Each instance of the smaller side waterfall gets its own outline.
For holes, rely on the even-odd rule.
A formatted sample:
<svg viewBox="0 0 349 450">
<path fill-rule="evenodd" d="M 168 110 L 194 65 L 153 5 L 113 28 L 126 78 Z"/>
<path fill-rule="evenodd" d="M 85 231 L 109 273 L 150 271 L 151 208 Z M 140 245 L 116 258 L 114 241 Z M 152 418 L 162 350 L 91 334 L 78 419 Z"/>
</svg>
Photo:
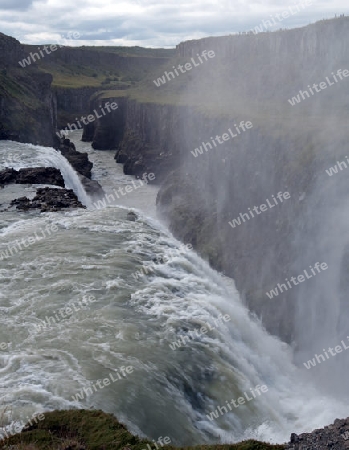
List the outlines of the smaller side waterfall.
<svg viewBox="0 0 349 450">
<path fill-rule="evenodd" d="M 65 157 L 61 153 L 57 151 L 52 148 L 47 147 L 31 146 L 37 150 L 37 155 L 41 157 L 40 159 L 41 163 L 43 161 L 45 166 L 52 166 L 60 170 L 64 179 L 66 187 L 73 190 L 79 199 L 85 206 L 89 207 L 93 206 L 91 200 L 85 190 L 79 177 L 77 173 L 73 168 Z"/>
</svg>

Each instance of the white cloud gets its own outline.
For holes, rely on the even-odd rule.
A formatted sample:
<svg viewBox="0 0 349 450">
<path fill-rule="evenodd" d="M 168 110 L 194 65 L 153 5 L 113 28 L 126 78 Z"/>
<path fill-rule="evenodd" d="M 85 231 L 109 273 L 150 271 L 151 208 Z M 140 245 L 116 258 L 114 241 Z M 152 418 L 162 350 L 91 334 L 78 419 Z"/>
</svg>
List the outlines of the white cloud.
<svg viewBox="0 0 349 450">
<path fill-rule="evenodd" d="M 135 45 L 157 47 L 172 47 L 182 41 L 212 35 L 220 35 L 249 30 L 271 16 L 286 10 L 290 6 L 300 3 L 301 0 L 224 0 L 124 0 L 117 2 L 113 0 L 85 0 L 83 4 L 65 0 L 0 0 L 0 28 L 2 32 L 15 37 L 24 43 L 41 44 L 57 40 L 59 36 L 66 36 L 69 31 L 78 31 L 82 40 L 73 42 L 72 45 Z M 304 25 L 323 18 L 329 18 L 342 13 L 349 14 L 349 8 L 343 0 L 313 0 L 313 4 L 300 13 L 284 20 L 280 26 L 284 28 Z"/>
</svg>

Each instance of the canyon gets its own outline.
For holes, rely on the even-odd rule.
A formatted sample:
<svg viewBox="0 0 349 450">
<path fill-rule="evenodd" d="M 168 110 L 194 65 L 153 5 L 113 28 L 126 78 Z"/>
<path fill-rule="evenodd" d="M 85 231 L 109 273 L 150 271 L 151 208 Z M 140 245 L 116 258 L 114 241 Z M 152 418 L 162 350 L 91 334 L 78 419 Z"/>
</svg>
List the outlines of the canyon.
<svg viewBox="0 0 349 450">
<path fill-rule="evenodd" d="M 348 329 L 349 307 L 347 303 L 349 244 L 346 215 L 348 182 L 343 174 L 329 178 L 327 169 L 346 157 L 347 135 L 348 87 L 346 79 L 295 105 L 288 100 L 330 73 L 349 70 L 349 18 L 343 16 L 296 29 L 205 38 L 180 43 L 174 51 L 158 49 L 148 52 L 134 48 L 122 55 L 118 49 L 62 48 L 29 67 L 21 68 L 18 63 L 35 47 L 23 45 L 12 38 L 0 34 L 0 139 L 52 146 L 64 155 L 80 174 L 80 178 L 103 207 L 103 190 L 91 177 L 92 166 L 86 154 L 78 153 L 68 138 L 58 138 L 56 132 L 79 120 L 80 116 L 94 115 L 94 120 L 83 127 L 82 141 L 91 144 L 94 151 L 115 151 L 115 164 L 123 164 L 123 173 L 141 179 L 145 173 L 154 175 L 150 182 L 158 185 L 157 208 L 159 216 L 176 238 L 193 248 L 213 269 L 234 280 L 240 296 L 254 318 L 270 333 L 288 344 L 295 352 L 294 361 L 300 365 L 314 354 L 321 345 L 325 346 Z M 317 261 L 326 261 L 327 271 L 296 288 L 270 294 L 280 280 L 289 280 Z M 347 373 L 348 365 L 344 360 L 338 370 L 323 368 L 328 378 L 319 376 L 319 382 L 326 392 L 339 399 L 341 374 Z M 160 78 L 196 57 L 207 53 L 216 55 L 210 61 L 160 82 Z M 278 193 L 288 194 L 287 202 L 273 205 L 253 217 L 251 211 L 260 208 Z M 313 442 L 314 435 L 294 435 L 288 448 L 301 448 L 304 442 Z M 338 433 L 348 428 L 346 421 L 334 425 L 337 449 L 342 443 Z M 118 105 L 106 114 L 96 116 L 94 112 L 114 103 Z M 251 213 L 248 220 L 238 223 L 236 217 L 246 218 L 247 210 Z M 227 130 L 234 130 L 237 134 L 226 140 Z M 241 123 L 253 125 L 238 132 Z M 330 440 L 327 428 L 321 435 Z"/>
</svg>

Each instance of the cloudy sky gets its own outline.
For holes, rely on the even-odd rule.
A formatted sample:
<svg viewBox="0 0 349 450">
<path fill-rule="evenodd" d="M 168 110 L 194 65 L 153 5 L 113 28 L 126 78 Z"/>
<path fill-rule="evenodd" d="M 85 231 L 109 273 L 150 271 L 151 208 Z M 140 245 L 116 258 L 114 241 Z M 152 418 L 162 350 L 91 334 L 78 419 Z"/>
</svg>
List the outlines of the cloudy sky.
<svg viewBox="0 0 349 450">
<path fill-rule="evenodd" d="M 0 31 L 28 44 L 61 43 L 67 45 L 136 45 L 148 47 L 173 47 L 181 41 L 213 35 L 224 35 L 252 29 L 268 19 L 274 18 L 276 25 L 272 28 L 265 22 L 267 29 L 290 28 L 306 25 L 321 19 L 334 17 L 336 13 L 349 15 L 348 0 L 195 0 L 86 0 L 82 2 L 75 2 L 71 0 L 0 0 Z M 279 20 L 276 15 L 288 10 L 289 6 L 293 8 L 289 18 Z M 295 5 L 299 5 L 300 12 L 296 12 Z"/>
</svg>

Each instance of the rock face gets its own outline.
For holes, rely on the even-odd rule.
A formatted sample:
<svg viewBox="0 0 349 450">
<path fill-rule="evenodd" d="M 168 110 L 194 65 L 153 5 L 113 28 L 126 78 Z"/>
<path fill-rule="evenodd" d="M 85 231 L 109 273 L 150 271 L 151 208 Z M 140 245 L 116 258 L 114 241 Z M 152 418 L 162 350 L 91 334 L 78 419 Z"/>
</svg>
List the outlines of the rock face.
<svg viewBox="0 0 349 450">
<path fill-rule="evenodd" d="M 101 89 L 98 87 L 66 88 L 58 87 L 54 87 L 53 91 L 57 100 L 57 108 L 58 112 L 57 129 L 65 129 L 70 123 L 75 123 L 76 116 L 79 120 L 82 114 L 84 115 L 89 111 L 90 97 Z"/>
<path fill-rule="evenodd" d="M 4 185 L 12 183 L 21 184 L 48 184 L 63 187 L 65 186 L 63 177 L 58 169 L 51 167 L 40 167 L 36 168 L 24 168 L 17 171 L 11 168 L 4 170 L 0 172 L 0 185 Z"/>
<path fill-rule="evenodd" d="M 118 116 L 112 116 L 103 125 L 97 122 L 85 132 L 97 148 L 117 148 L 116 161 L 124 164 L 125 173 L 138 175 L 144 171 L 154 171 L 157 181 L 163 182 L 158 198 L 158 210 L 176 237 L 193 246 L 213 267 L 234 278 L 238 289 L 249 308 L 261 318 L 268 331 L 291 343 L 295 336 L 297 305 L 303 288 L 295 286 L 273 299 L 265 294 L 287 278 L 301 274 L 309 266 L 325 256 L 319 246 L 310 246 L 316 235 L 320 244 L 321 225 L 327 213 L 318 194 L 328 177 L 324 170 L 339 160 L 347 140 L 344 113 L 349 107 L 346 80 L 292 107 L 288 100 L 311 82 L 319 82 L 331 75 L 333 55 L 337 55 L 342 67 L 349 67 L 349 51 L 343 40 L 343 36 L 349 37 L 349 18 L 341 18 L 333 21 L 323 21 L 305 28 L 273 33 L 263 33 L 186 42 L 176 48 L 183 64 L 202 51 L 215 50 L 215 58 L 157 88 L 151 81 L 146 87 L 150 100 L 114 97 L 119 104 Z M 213 137 L 229 133 L 234 134 L 227 142 L 213 144 Z M 273 198 L 279 193 L 289 192 L 291 199 L 275 204 Z M 273 202 L 266 212 L 253 213 L 252 208 L 268 202 Z M 337 125 L 335 136 L 329 126 L 329 115 Z M 325 193 L 327 203 L 336 190 L 334 186 Z M 252 123 L 252 128 L 242 130 L 239 123 Z"/>
<path fill-rule="evenodd" d="M 91 178 L 91 172 L 93 165 L 89 160 L 87 153 L 82 153 L 77 151 L 73 142 L 66 138 L 59 141 L 57 139 L 55 146 L 69 162 L 74 169 L 80 174 L 89 179 Z"/>
<path fill-rule="evenodd" d="M 41 72 L 32 64 L 26 67 L 21 67 L 18 63 L 28 56 L 18 41 L 1 33 L 0 34 L 0 88 L 0 139 L 7 139 L 43 145 L 52 146 L 54 133 L 56 125 L 56 106 L 55 97 L 51 90 L 52 75 Z"/>
<path fill-rule="evenodd" d="M 174 106 L 146 104 L 131 100 L 126 97 L 115 97 L 107 99 L 103 97 L 103 101 L 116 102 L 119 108 L 112 113 L 91 124 L 84 129 L 83 140 L 92 141 L 93 148 L 101 150 L 108 149 L 117 149 L 115 159 L 117 163 L 124 163 L 124 174 L 139 176 L 146 172 L 151 172 L 155 174 L 155 182 L 159 183 L 169 171 L 178 165 L 180 149 L 180 143 L 178 139 L 179 110 Z M 91 100 L 90 111 L 96 109 L 101 102 L 99 98 Z"/>
<path fill-rule="evenodd" d="M 342 450 L 349 449 L 349 419 L 345 419 L 341 420 L 337 419 L 334 424 L 324 427 L 325 428 L 316 430 L 311 433 L 306 433 L 299 435 L 292 433 L 290 443 L 286 446 L 285 450 L 303 450 L 307 449 L 316 450 L 325 450 L 329 449 L 338 450 Z"/>
<path fill-rule="evenodd" d="M 114 49 L 106 47 L 69 47 L 69 38 L 66 46 L 57 49 L 48 56 L 39 60 L 37 64 L 43 71 L 54 74 L 63 71 L 63 77 L 58 77 L 54 86 L 53 91 L 57 99 L 58 119 L 58 130 L 66 127 L 68 123 L 73 123 L 75 119 L 87 114 L 91 95 L 102 89 L 127 89 L 135 84 L 140 79 L 145 77 L 148 72 L 160 66 L 173 55 L 175 49 L 167 50 L 163 49 L 122 48 Z M 37 46 L 23 45 L 23 49 L 27 55 L 38 53 Z"/>
<path fill-rule="evenodd" d="M 16 205 L 17 209 L 26 211 L 30 209 L 40 209 L 41 212 L 52 212 L 59 211 L 63 209 L 78 208 L 85 208 L 79 201 L 75 194 L 72 190 L 49 188 L 38 188 L 36 195 L 31 201 L 26 196 L 12 201 L 11 206 Z"/>
<path fill-rule="evenodd" d="M 99 198 L 105 194 L 100 184 L 95 180 L 91 180 L 91 177 L 93 165 L 89 160 L 87 154 L 77 151 L 73 142 L 66 138 L 62 138 L 61 140 L 56 140 L 56 144 L 55 146 L 69 162 L 77 173 L 78 173 L 80 180 L 83 185 L 86 192 L 90 197 L 95 198 Z"/>
<path fill-rule="evenodd" d="M 97 150 L 102 150 L 117 149 L 123 138 L 125 125 L 125 110 L 127 102 L 125 97 L 111 98 L 104 98 L 103 94 L 92 97 L 89 107 L 90 114 L 93 114 L 96 119 L 95 121 L 88 124 L 84 129 L 82 140 L 86 142 L 92 142 L 92 147 Z M 114 102 L 118 105 L 117 109 L 111 111 L 104 116 L 97 113 L 101 111 L 101 106 L 103 107 L 107 102 L 111 103 Z"/>
</svg>

